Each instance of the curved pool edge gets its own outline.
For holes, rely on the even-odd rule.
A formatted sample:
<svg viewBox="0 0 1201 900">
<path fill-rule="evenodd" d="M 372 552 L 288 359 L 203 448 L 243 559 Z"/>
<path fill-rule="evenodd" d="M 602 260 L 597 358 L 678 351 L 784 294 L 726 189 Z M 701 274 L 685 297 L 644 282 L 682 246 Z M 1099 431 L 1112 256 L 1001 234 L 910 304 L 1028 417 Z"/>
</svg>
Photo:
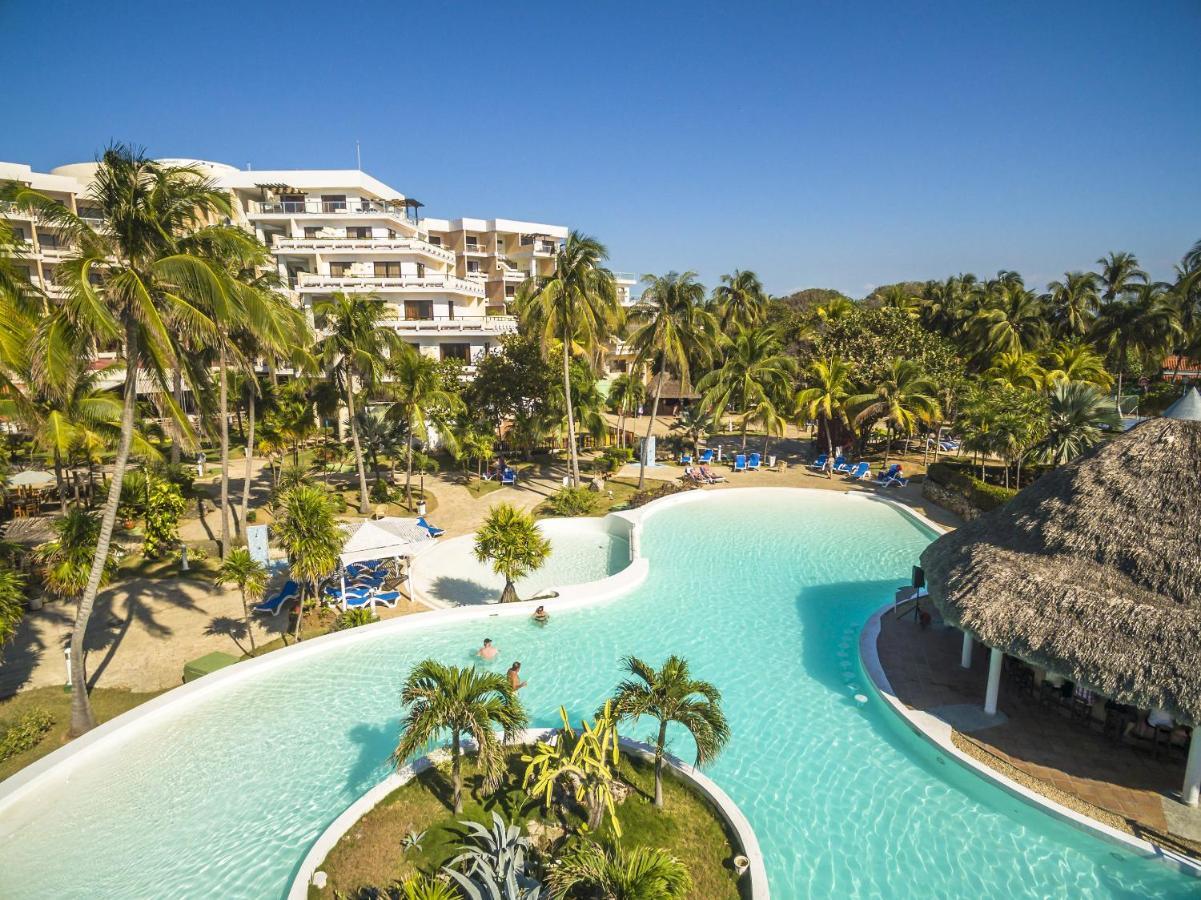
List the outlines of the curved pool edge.
<svg viewBox="0 0 1201 900">
<path fill-rule="evenodd" d="M 860 659 L 872 689 L 899 721 L 950 759 L 979 777 L 1038 810 L 1091 835 L 1116 845 L 1143 858 L 1153 859 L 1186 875 L 1201 879 L 1201 862 L 1150 841 L 1136 837 L 1074 810 L 1036 792 L 968 755 L 954 745 L 951 736 L 953 730 L 950 725 L 929 713 L 906 706 L 896 695 L 879 659 L 877 643 L 880 634 L 882 617 L 895 606 L 889 601 L 874 611 L 860 633 L 859 646 Z"/>
<path fill-rule="evenodd" d="M 348 806 L 316 839 L 298 868 L 286 896 L 288 900 L 307 900 L 309 887 L 318 868 L 343 836 L 364 816 L 395 790 L 429 768 L 449 758 L 445 748 L 440 748 L 389 775 Z M 711 803 L 733 833 L 749 863 L 750 900 L 771 900 L 764 859 L 755 833 L 744 813 L 720 787 L 696 768 L 669 754 L 665 754 L 665 759 L 674 772 Z M 531 744 L 557 732 L 552 728 L 525 729 L 510 746 Z M 649 759 L 654 759 L 654 749 L 650 745 L 624 737 L 618 737 L 621 748 Z"/>
</svg>

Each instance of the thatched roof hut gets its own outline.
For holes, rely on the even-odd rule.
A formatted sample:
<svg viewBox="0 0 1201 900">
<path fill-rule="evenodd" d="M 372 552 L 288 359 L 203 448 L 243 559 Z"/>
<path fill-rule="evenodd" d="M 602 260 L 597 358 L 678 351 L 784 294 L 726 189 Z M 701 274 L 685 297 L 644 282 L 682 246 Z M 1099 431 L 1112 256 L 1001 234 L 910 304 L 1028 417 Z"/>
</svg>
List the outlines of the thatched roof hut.
<svg viewBox="0 0 1201 900">
<path fill-rule="evenodd" d="M 699 399 L 700 395 L 692 388 L 685 389 L 679 380 L 665 373 L 657 373 L 650 378 L 646 387 L 646 395 L 648 399 L 653 397 L 661 379 L 662 387 L 660 393 L 660 399 L 669 401 L 690 400 Z"/>
<path fill-rule="evenodd" d="M 1186 723 L 1201 723 L 1201 397 L 1194 388 L 1160 418 L 1147 420 L 1071 463 L 1046 474 L 1003 506 L 929 545 L 922 557 L 929 593 L 946 620 L 991 646 L 1060 674 L 1116 700 L 1145 708 L 1160 707 Z"/>
</svg>

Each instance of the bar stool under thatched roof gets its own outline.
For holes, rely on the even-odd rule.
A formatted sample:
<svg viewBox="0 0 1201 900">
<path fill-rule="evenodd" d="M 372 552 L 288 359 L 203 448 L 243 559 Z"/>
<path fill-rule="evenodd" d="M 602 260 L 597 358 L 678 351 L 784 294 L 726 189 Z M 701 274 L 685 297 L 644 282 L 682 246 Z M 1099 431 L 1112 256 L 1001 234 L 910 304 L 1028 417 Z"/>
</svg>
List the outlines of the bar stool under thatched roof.
<svg viewBox="0 0 1201 900">
<path fill-rule="evenodd" d="M 1159 418 L 1147 420 L 1073 462 L 1045 474 L 1007 504 L 930 544 L 921 558 L 930 595 L 946 621 L 965 631 L 964 663 L 969 665 L 972 636 L 992 648 L 985 711 L 995 713 L 1003 653 L 1058 674 L 1119 702 L 1165 710 L 1182 723 L 1201 726 L 1201 396 L 1194 387 Z M 1196 730 L 1190 746 L 1183 799 L 1196 806 L 1201 784 L 1201 730 Z"/>
</svg>

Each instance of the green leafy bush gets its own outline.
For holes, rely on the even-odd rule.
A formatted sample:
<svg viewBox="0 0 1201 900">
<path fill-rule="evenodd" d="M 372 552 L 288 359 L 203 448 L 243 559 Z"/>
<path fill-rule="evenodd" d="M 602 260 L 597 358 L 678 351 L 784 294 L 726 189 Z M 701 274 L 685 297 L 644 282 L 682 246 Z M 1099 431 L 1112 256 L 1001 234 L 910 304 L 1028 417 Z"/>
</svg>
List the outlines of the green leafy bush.
<svg viewBox="0 0 1201 900">
<path fill-rule="evenodd" d="M 42 708 L 34 708 L 22 714 L 0 731 L 0 762 L 5 761 L 38 745 L 53 726 L 54 722 L 52 715 Z"/>
<path fill-rule="evenodd" d="M 556 516 L 583 516 L 591 514 L 595 510 L 597 503 L 597 495 L 585 487 L 567 487 L 560 490 L 546 501 L 546 508 L 549 513 Z"/>
<path fill-rule="evenodd" d="M 932 463 L 928 468 L 926 477 L 937 485 L 960 494 L 974 507 L 985 512 L 995 509 L 1003 504 L 1018 492 L 1013 489 L 987 483 L 975 477 L 962 466 L 944 462 Z"/>
<path fill-rule="evenodd" d="M 593 462 L 594 470 L 600 473 L 615 473 L 624 465 L 632 461 L 634 452 L 631 448 L 617 447 L 608 447 Z"/>
<path fill-rule="evenodd" d="M 386 503 L 391 501 L 392 497 L 392 493 L 387 482 L 381 479 L 373 482 L 369 490 L 369 496 L 372 503 Z"/>
<path fill-rule="evenodd" d="M 642 506 L 656 499 L 696 488 L 695 484 L 679 482 L 666 482 L 656 487 L 640 491 L 632 495 L 627 505 L 627 509 L 634 509 Z"/>
<path fill-rule="evenodd" d="M 149 481 L 148 498 L 145 509 L 145 528 L 143 551 L 148 558 L 158 558 L 177 549 L 180 542 L 178 530 L 179 520 L 186 506 L 186 502 L 178 485 L 163 478 L 152 476 Z"/>
<path fill-rule="evenodd" d="M 372 610 L 367 608 L 356 608 L 343 611 L 333 621 L 332 630 L 339 631 L 373 623 L 378 620 Z"/>
</svg>

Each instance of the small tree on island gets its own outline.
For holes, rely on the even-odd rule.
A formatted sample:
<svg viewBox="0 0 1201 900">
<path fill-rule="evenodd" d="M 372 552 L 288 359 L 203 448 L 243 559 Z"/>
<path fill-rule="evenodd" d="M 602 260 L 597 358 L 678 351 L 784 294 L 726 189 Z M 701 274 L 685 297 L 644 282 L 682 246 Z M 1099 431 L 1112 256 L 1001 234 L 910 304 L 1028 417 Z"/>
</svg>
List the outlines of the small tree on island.
<svg viewBox="0 0 1201 900">
<path fill-rule="evenodd" d="M 529 724 L 527 715 L 505 675 L 478 670 L 474 666 L 464 668 L 447 666 L 429 658 L 413 668 L 402 688 L 401 699 L 405 709 L 400 738 L 392 758 L 398 769 L 444 731 L 450 731 L 454 814 L 462 813 L 461 737 L 465 734 L 476 744 L 478 766 L 486 790 L 495 790 L 505 772 L 502 743 L 508 743 Z M 499 739 L 493 728 L 499 726 L 503 738 Z"/>
<path fill-rule="evenodd" d="M 250 644 L 250 655 L 254 657 L 256 650 L 253 625 L 251 620 L 250 601 L 259 602 L 264 595 L 268 582 L 268 573 L 266 567 L 252 556 L 245 547 L 232 548 L 216 573 L 215 584 L 218 588 L 228 584 L 237 585 L 241 596 L 245 623 Z"/>
<path fill-rule="evenodd" d="M 287 491 L 280 500 L 280 510 L 274 527 L 276 540 L 287 552 L 291 575 L 303 588 L 298 602 L 295 637 L 298 642 L 301 636 L 301 624 L 306 596 L 316 597 L 322 581 L 336 571 L 345 536 L 338 527 L 329 496 L 320 486 L 302 484 Z"/>
<path fill-rule="evenodd" d="M 551 552 L 551 544 L 538 527 L 533 517 L 508 503 L 501 503 L 492 510 L 476 534 L 474 550 L 476 558 L 482 562 L 491 561 L 494 572 L 507 580 L 499 602 L 512 602 L 518 600 L 514 582 L 541 568 Z"/>
<path fill-rule="evenodd" d="M 729 729 L 721 707 L 721 693 L 709 682 L 692 678 L 687 661 L 674 655 L 667 658 L 659 671 L 633 656 L 623 659 L 623 666 L 635 677 L 619 683 L 614 699 L 614 712 L 620 720 L 634 720 L 644 715 L 656 720 L 659 726 L 655 743 L 655 783 L 654 806 L 663 807 L 662 774 L 668 723 L 676 723 L 685 727 L 693 737 L 697 749 L 696 765 L 703 765 L 717 756 L 729 740 Z"/>
</svg>

